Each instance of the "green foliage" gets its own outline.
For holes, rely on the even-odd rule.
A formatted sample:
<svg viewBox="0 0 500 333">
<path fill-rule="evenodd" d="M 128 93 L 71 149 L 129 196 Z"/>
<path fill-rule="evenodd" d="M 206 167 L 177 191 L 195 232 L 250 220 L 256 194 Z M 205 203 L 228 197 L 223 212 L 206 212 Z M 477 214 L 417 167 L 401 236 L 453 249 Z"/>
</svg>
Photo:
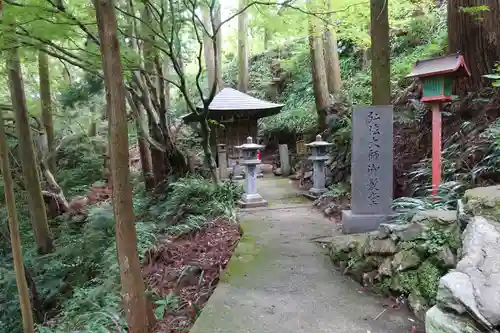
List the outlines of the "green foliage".
<svg viewBox="0 0 500 333">
<path fill-rule="evenodd" d="M 161 299 L 154 302 L 156 306 L 154 310 L 155 316 L 158 320 L 163 319 L 165 310 L 175 311 L 179 308 L 180 304 L 179 304 L 181 300 L 179 296 L 172 292 L 171 292 L 163 299 Z"/>
<path fill-rule="evenodd" d="M 300 37 L 282 44 L 266 52 L 254 55 L 250 60 L 251 94 L 261 98 L 270 98 L 271 67 L 272 63 L 279 63 L 285 75 L 283 90 L 278 101 L 286 105 L 278 115 L 261 119 L 259 125 L 262 135 L 266 137 L 289 135 L 300 133 L 314 133 L 316 129 L 316 115 L 312 82 L 310 57 L 307 39 Z M 447 47 L 446 13 L 444 8 L 434 8 L 434 6 L 417 6 L 405 2 L 390 5 L 391 26 L 402 34 L 392 33 L 391 38 L 391 71 L 393 95 L 397 95 L 411 83 L 406 77 L 414 63 L 419 60 L 443 54 Z M 366 30 L 369 16 L 366 8 L 356 7 L 339 14 L 338 40 L 340 56 L 340 62 L 343 85 L 341 104 L 346 100 L 353 104 L 371 104 L 371 72 L 369 63 L 363 63 L 363 55 L 368 45 L 367 40 L 368 35 Z M 350 145 L 350 128 L 348 119 L 340 119 L 344 126 L 335 126 L 342 132 L 338 134 L 338 143 Z M 236 85 L 237 69 L 236 59 L 226 67 L 225 81 L 232 85 Z M 339 147 L 340 153 L 348 159 L 351 150 Z M 347 111 L 346 118 L 349 117 L 350 105 L 341 105 L 340 110 Z M 412 11 L 424 9 L 423 15 L 413 16 Z M 338 4 L 339 8 L 344 8 L 348 0 Z M 297 14 L 285 13 L 284 17 Z"/>
<path fill-rule="evenodd" d="M 425 261 L 417 270 L 413 270 L 402 272 L 399 277 L 397 285 L 392 284 L 392 288 L 396 287 L 398 291 L 408 295 L 411 293 L 416 293 L 424 297 L 425 299 L 430 301 L 435 300 L 437 293 L 438 283 L 443 273 L 434 265 L 429 261 Z"/>
<path fill-rule="evenodd" d="M 430 224 L 432 225 L 427 226 L 424 232 L 423 236 L 426 240 L 423 245 L 423 249 L 430 255 L 437 254 L 446 246 L 456 253 L 462 243 L 459 237 L 459 233 L 450 232 L 447 230 L 443 229 L 443 227 L 438 225 L 434 225 Z"/>
<path fill-rule="evenodd" d="M 101 93 L 104 88 L 104 86 L 102 78 L 90 74 L 86 74 L 83 79 L 75 82 L 71 85 L 65 90 L 63 92 L 59 98 L 63 108 L 74 108 L 77 103 L 89 102 L 92 97 L 97 94 Z"/>
<path fill-rule="evenodd" d="M 482 20 L 481 14 L 484 12 L 489 11 L 489 7 L 486 5 L 479 5 L 477 6 L 471 6 L 465 7 L 461 6 L 459 7 L 459 11 L 469 15 L 475 20 L 480 21 Z"/>
<path fill-rule="evenodd" d="M 242 193 L 242 188 L 240 184 L 232 182 L 225 182 L 218 186 L 206 179 L 199 177 L 190 177 L 181 179 L 176 182 L 170 184 L 162 195 L 152 200 L 147 210 L 147 214 L 154 216 L 159 220 L 169 233 L 181 234 L 190 232 L 201 228 L 216 217 L 223 216 L 235 221 L 235 212 L 234 208 Z"/>
<path fill-rule="evenodd" d="M 74 134 L 63 138 L 60 143 L 57 152 L 57 171 L 56 176 L 66 195 L 70 197 L 80 192 L 102 178 L 106 148 L 107 142 L 101 137 L 89 137 L 84 134 Z"/>
<path fill-rule="evenodd" d="M 494 73 L 485 75 L 483 76 L 485 77 L 493 80 L 492 85 L 494 87 L 500 87 L 500 62 L 498 62 L 495 67 Z"/>
<path fill-rule="evenodd" d="M 468 187 L 460 182 L 446 182 L 448 183 L 443 183 L 439 186 L 437 196 L 431 196 L 431 188 L 426 189 L 425 195 L 418 197 L 406 197 L 396 198 L 393 202 L 393 208 L 396 213 L 395 221 L 402 223 L 408 222 L 417 212 L 427 210 L 447 210 L 456 209 L 456 201 L 463 196 Z"/>
<path fill-rule="evenodd" d="M 441 187 L 445 186 L 456 186 L 460 187 L 459 195 L 469 187 L 476 186 L 479 180 L 493 174 L 500 173 L 500 121 L 498 120 L 491 124 L 482 132 L 477 128 L 477 124 L 473 122 L 465 121 L 461 124 L 460 130 L 445 138 L 443 143 L 442 160 L 442 176 L 444 183 Z M 429 186 L 432 176 L 432 162 L 430 158 L 427 158 L 414 165 L 414 169 L 410 174 L 412 178 L 413 191 L 416 196 L 426 196 L 429 192 Z M 466 158 L 480 155 L 483 158 L 476 158 L 471 161 Z M 455 195 L 452 200 L 457 197 Z"/>
<path fill-rule="evenodd" d="M 85 220 L 66 217 L 60 217 L 51 223 L 57 248 L 53 253 L 40 257 L 34 249 L 29 220 L 27 215 L 25 202 L 20 198 L 18 202 L 21 206 L 21 231 L 23 238 L 25 263 L 33 277 L 43 305 L 41 311 L 48 319 L 38 331 L 46 333 L 58 333 L 74 331 L 93 333 L 126 330 L 126 322 L 122 312 L 120 293 L 119 269 L 116 257 L 115 224 L 111 203 L 102 203 L 88 207 L 88 214 Z M 136 227 L 138 251 L 141 259 L 147 250 L 153 248 L 158 233 L 177 234 L 192 232 L 202 228 L 213 218 L 224 216 L 231 219 L 235 218 L 234 207 L 242 192 L 241 186 L 231 182 L 225 183 L 218 187 L 206 180 L 199 178 L 186 178 L 170 184 L 165 193 L 155 197 L 151 197 L 139 188 L 135 190 L 133 199 L 134 209 L 138 217 Z M 17 293 L 10 249 L 0 247 L 0 288 L 3 292 L 0 298 L 0 323 L 5 331 L 16 333 L 22 332 Z M 176 300 L 174 296 L 156 302 L 159 307 L 174 307 Z M 180 209 L 184 210 L 182 217 L 169 224 L 163 223 L 174 220 L 172 214 L 176 214 Z M 81 166 L 67 164 L 67 170 Z M 2 209 L 1 215 L 4 219 L 7 213 Z M 75 152 L 65 151 L 68 155 Z M 0 244 L 7 246 L 7 241 Z"/>
<path fill-rule="evenodd" d="M 321 200 L 329 198 L 339 198 L 349 196 L 351 191 L 350 184 L 346 183 L 337 183 L 329 188 L 328 191 L 321 195 L 322 196 L 318 199 Z"/>
</svg>

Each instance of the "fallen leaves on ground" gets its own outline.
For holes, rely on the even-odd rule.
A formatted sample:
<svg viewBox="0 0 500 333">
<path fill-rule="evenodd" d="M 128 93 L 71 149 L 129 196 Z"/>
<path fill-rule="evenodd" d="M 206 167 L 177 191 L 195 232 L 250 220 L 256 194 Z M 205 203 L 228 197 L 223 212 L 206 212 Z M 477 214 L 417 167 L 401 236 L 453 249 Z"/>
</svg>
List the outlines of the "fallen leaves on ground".
<svg viewBox="0 0 500 333">
<path fill-rule="evenodd" d="M 237 224 L 228 222 L 222 219 L 216 219 L 202 230 L 180 237 L 174 236 L 163 238 L 155 248 L 147 253 L 143 267 L 143 274 L 148 287 L 160 300 L 155 303 L 155 313 L 161 317 L 156 326 L 154 332 L 175 332 L 179 333 L 188 332 L 216 287 L 221 273 L 226 266 L 234 249 L 240 239 L 240 229 Z"/>
</svg>

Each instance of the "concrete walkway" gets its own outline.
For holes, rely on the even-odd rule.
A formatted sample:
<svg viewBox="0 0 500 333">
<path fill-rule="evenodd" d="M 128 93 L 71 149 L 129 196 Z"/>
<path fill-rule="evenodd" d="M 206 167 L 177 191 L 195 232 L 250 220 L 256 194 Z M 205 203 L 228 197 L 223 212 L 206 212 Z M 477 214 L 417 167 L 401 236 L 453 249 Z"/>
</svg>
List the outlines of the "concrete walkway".
<svg viewBox="0 0 500 333">
<path fill-rule="evenodd" d="M 259 192 L 271 203 L 268 209 L 255 209 L 241 212 L 241 224 L 245 232 L 218 286 L 192 329 L 191 333 L 318 333 L 322 332 L 349 333 L 409 333 L 412 326 L 407 311 L 389 309 L 384 312 L 384 299 L 359 292 L 360 286 L 334 269 L 323 249 L 311 240 L 318 237 L 333 235 L 333 224 L 311 208 L 311 203 L 300 198 L 287 179 L 265 178 L 258 182 Z"/>
</svg>

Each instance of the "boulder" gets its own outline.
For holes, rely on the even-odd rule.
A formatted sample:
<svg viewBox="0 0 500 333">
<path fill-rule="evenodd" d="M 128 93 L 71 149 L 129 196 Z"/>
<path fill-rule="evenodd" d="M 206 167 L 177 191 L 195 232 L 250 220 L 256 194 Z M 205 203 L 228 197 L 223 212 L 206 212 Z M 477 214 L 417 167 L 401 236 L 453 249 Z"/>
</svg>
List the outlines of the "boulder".
<svg viewBox="0 0 500 333">
<path fill-rule="evenodd" d="M 474 294 L 474 288 L 469 278 L 466 274 L 456 271 L 454 271 L 447 274 L 440 279 L 437 296 L 436 299 L 437 305 L 446 310 L 452 310 L 458 314 L 465 314 L 469 313 L 489 328 L 490 325 L 487 321 L 481 314 L 478 309 Z"/>
<path fill-rule="evenodd" d="M 369 273 L 374 271 L 382 263 L 383 258 L 375 256 L 369 256 L 364 258 L 360 257 L 354 257 L 350 260 L 349 264 L 344 271 L 344 274 L 350 275 L 353 279 L 363 284 L 364 280 L 365 273 Z"/>
<path fill-rule="evenodd" d="M 402 250 L 395 255 L 391 265 L 394 271 L 401 272 L 410 269 L 415 268 L 419 266 L 421 262 L 421 260 L 418 254 L 415 250 Z"/>
<path fill-rule="evenodd" d="M 422 321 L 425 321 L 425 317 L 426 313 L 429 308 L 428 304 L 424 297 L 420 296 L 417 292 L 412 292 L 408 297 L 408 304 L 410 308 L 417 318 L 418 319 Z"/>
<path fill-rule="evenodd" d="M 434 222 L 441 225 L 449 225 L 457 222 L 457 212 L 449 210 L 427 210 L 416 213 L 412 220 L 413 223 L 422 222 Z"/>
<path fill-rule="evenodd" d="M 478 216 L 479 215 L 483 216 L 488 217 L 497 221 L 500 221 L 500 185 L 494 185 L 496 186 L 481 187 L 470 189 L 466 191 L 464 196 L 465 206 L 466 210 L 470 211 L 474 215 Z"/>
<path fill-rule="evenodd" d="M 391 276 L 392 274 L 392 264 L 393 258 L 391 257 L 387 257 L 378 268 L 378 274 L 381 276 Z"/>
<path fill-rule="evenodd" d="M 451 268 L 455 268 L 457 263 L 457 258 L 455 254 L 452 251 L 449 246 L 443 246 L 436 255 L 435 257 L 436 261 L 436 264 L 440 267 L 447 269 Z"/>
<path fill-rule="evenodd" d="M 445 312 L 436 306 L 434 306 L 426 312 L 425 321 L 425 329 L 426 333 L 478 333 L 482 332 L 470 318 L 456 315 L 451 313 Z"/>
<path fill-rule="evenodd" d="M 378 239 L 374 237 L 369 237 L 366 242 L 364 249 L 364 255 L 391 255 L 396 253 L 397 249 L 395 241 L 391 239 Z"/>
<path fill-rule="evenodd" d="M 492 326 L 500 325 L 500 297 L 500 223 L 479 216 L 475 216 L 464 231 L 463 238 L 462 258 L 457 265 L 457 271 L 461 272 L 468 276 L 472 285 L 477 306 L 480 312 Z"/>
<path fill-rule="evenodd" d="M 462 230 L 463 229 L 468 225 L 468 224 L 473 216 L 472 214 L 467 208 L 463 200 L 459 199 L 458 201 L 457 199 L 457 220 Z"/>
<path fill-rule="evenodd" d="M 336 262 L 348 260 L 349 254 L 351 252 L 357 251 L 366 241 L 367 235 L 361 234 L 355 234 L 351 235 L 341 235 L 333 237 L 329 246 L 330 256 L 334 262 Z"/>
<path fill-rule="evenodd" d="M 397 240 L 405 241 L 406 242 L 415 240 L 420 238 L 424 229 L 424 224 L 420 223 L 416 223 L 398 224 L 384 223 L 386 224 L 381 224 L 378 230 L 378 237 L 381 239 L 386 238 L 392 235 L 394 235 Z"/>
</svg>

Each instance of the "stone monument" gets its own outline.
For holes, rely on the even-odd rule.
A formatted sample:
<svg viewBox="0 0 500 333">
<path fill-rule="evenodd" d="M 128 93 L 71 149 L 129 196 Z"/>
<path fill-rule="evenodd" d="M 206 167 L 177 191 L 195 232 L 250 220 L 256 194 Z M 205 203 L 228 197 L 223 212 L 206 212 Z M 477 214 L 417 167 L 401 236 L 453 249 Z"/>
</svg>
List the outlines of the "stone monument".
<svg viewBox="0 0 500 333">
<path fill-rule="evenodd" d="M 236 180 L 240 180 L 244 178 L 243 173 L 243 167 L 241 163 L 242 161 L 241 152 L 239 147 L 242 147 L 240 146 L 234 146 L 235 150 L 234 155 L 231 156 L 231 162 L 232 178 Z"/>
<path fill-rule="evenodd" d="M 322 194 L 326 192 L 327 190 L 325 186 L 325 163 L 329 158 L 327 154 L 327 147 L 328 147 L 334 144 L 323 141 L 321 135 L 318 134 L 315 141 L 305 145 L 311 148 L 311 155 L 309 158 L 313 163 L 313 187 L 309 191 L 309 193 L 305 195 L 312 199 L 316 199 Z"/>
<path fill-rule="evenodd" d="M 352 193 L 351 210 L 342 212 L 343 233 L 358 233 L 376 230 L 380 224 L 385 222 L 390 218 L 392 210 L 393 188 L 393 108 L 391 104 L 384 106 L 370 106 L 356 107 L 352 115 L 352 134 L 351 181 Z"/>
<path fill-rule="evenodd" d="M 242 163 L 246 168 L 246 176 L 244 182 L 244 188 L 245 192 L 239 202 L 240 207 L 245 208 L 249 208 L 267 206 L 268 204 L 257 191 L 256 185 L 257 177 L 257 171 L 256 169 L 257 165 L 261 163 L 259 159 L 257 159 L 257 150 L 262 149 L 264 146 L 253 143 L 252 137 L 247 137 L 247 143 L 237 147 L 243 154 L 243 159 Z"/>
<path fill-rule="evenodd" d="M 282 174 L 282 175 L 286 177 L 290 175 L 291 171 L 290 160 L 288 148 L 288 144 L 280 144 L 279 147 L 279 155 Z"/>
<path fill-rule="evenodd" d="M 219 179 L 227 179 L 228 177 L 227 153 L 225 148 L 225 144 L 218 144 L 217 147 L 218 158 L 219 168 Z"/>
</svg>

